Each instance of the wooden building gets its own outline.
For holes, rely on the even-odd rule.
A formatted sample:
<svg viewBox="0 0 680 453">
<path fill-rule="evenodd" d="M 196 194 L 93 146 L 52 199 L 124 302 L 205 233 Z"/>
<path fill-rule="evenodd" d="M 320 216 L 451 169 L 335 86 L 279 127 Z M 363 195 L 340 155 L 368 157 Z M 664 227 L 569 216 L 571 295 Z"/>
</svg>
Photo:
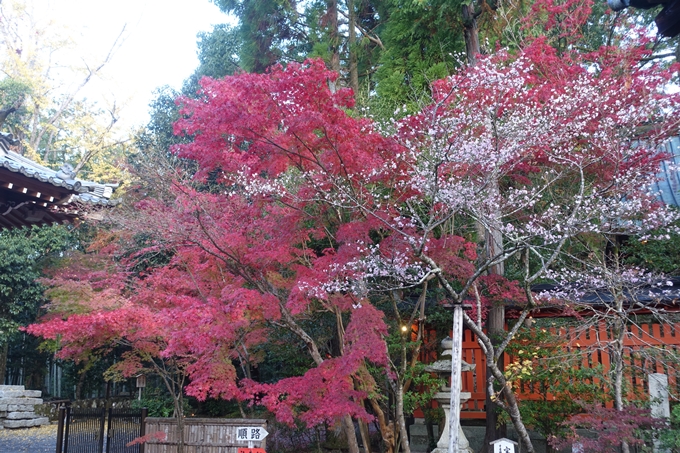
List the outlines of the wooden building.
<svg viewBox="0 0 680 453">
<path fill-rule="evenodd" d="M 115 203 L 111 198 L 116 185 L 96 183 L 75 178 L 72 167 L 66 164 L 56 171 L 41 165 L 11 150 L 11 141 L 0 133 L 0 229 L 9 229 L 27 226 L 61 223 L 69 223 L 85 217 Z"/>
</svg>

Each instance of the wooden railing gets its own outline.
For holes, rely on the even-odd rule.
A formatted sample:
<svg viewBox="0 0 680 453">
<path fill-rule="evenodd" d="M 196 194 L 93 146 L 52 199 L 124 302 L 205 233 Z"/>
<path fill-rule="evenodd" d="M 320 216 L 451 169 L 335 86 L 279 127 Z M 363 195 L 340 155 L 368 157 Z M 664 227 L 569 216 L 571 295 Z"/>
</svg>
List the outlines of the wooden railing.
<svg viewBox="0 0 680 453">
<path fill-rule="evenodd" d="M 629 326 L 624 339 L 624 354 L 625 374 L 630 398 L 647 394 L 647 375 L 651 373 L 662 373 L 668 375 L 671 398 L 680 397 L 680 323 L 674 324 L 642 324 Z M 602 366 L 603 376 L 611 371 L 611 358 L 608 351 L 613 340 L 612 332 L 603 324 L 586 328 L 564 328 L 550 329 L 553 333 L 557 332 L 565 342 L 565 352 L 571 352 L 576 359 L 571 366 L 583 368 L 593 368 Z M 461 419 L 477 419 L 485 417 L 485 403 L 486 359 L 476 340 L 476 336 L 469 330 L 465 330 L 463 336 L 463 360 L 476 366 L 475 371 L 463 373 L 462 380 L 463 391 L 471 393 L 471 398 L 462 406 Z M 524 382 L 516 389 L 520 399 L 553 399 L 554 395 L 542 393 Z M 504 364 L 511 363 L 514 359 L 507 355 L 503 355 Z M 606 384 L 602 381 L 601 385 L 606 389 Z"/>
<path fill-rule="evenodd" d="M 267 421 L 263 419 L 228 419 L 206 418 L 185 418 L 184 423 L 184 451 L 192 453 L 211 453 L 216 452 L 237 453 L 238 449 L 247 447 L 249 443 L 238 440 L 237 431 L 238 427 L 258 427 L 266 429 Z M 145 444 L 145 453 L 176 453 L 178 449 L 179 435 L 176 418 L 156 418 L 148 417 L 146 420 L 145 433 L 151 437 Z M 256 447 L 265 448 L 266 444 L 266 439 L 254 442 Z M 156 433 L 161 433 L 160 439 L 152 436 Z"/>
</svg>

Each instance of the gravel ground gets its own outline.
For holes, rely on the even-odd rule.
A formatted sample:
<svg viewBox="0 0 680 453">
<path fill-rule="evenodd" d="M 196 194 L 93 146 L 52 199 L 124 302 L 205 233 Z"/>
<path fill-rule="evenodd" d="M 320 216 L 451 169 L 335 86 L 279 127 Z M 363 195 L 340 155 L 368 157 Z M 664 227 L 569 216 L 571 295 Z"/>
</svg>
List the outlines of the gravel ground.
<svg viewBox="0 0 680 453">
<path fill-rule="evenodd" d="M 8 429 L 0 430 L 0 453 L 54 453 L 56 450 L 56 437 L 57 429 L 56 425 L 48 425 L 40 427 L 14 430 Z"/>
</svg>

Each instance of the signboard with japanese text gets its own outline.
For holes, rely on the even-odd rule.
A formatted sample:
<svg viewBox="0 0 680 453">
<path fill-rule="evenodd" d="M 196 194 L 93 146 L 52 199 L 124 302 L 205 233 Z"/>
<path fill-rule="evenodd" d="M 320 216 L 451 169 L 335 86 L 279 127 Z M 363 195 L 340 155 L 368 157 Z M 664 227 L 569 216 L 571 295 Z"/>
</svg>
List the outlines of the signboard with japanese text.
<svg viewBox="0 0 680 453">
<path fill-rule="evenodd" d="M 236 438 L 237 441 L 249 442 L 250 441 L 262 441 L 269 433 L 262 427 L 237 427 Z"/>
</svg>

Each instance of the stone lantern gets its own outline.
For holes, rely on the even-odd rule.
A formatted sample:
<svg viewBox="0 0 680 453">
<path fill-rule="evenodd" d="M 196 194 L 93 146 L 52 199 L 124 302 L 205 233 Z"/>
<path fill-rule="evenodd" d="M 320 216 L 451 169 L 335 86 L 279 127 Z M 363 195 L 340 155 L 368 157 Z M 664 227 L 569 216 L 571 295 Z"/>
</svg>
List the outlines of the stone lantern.
<svg viewBox="0 0 680 453">
<path fill-rule="evenodd" d="M 451 414 L 451 388 L 445 383 L 439 392 L 434 395 L 434 398 L 443 409 L 445 413 L 446 421 L 436 448 L 431 453 L 448 453 L 449 443 L 449 422 Z M 451 363 L 453 340 L 447 336 L 441 343 L 443 349 L 439 360 L 425 367 L 425 371 L 437 373 L 443 377 L 448 384 L 448 378 L 451 376 L 452 363 Z M 459 423 L 458 425 L 459 434 L 458 437 L 458 451 L 461 453 L 474 453 L 469 444 Z M 463 361 L 461 367 L 461 372 L 471 371 L 475 369 L 475 365 L 467 363 Z M 460 398 L 461 406 L 470 399 L 471 395 L 469 392 L 460 392 Z M 460 411 L 460 407 L 455 409 Z"/>
</svg>

